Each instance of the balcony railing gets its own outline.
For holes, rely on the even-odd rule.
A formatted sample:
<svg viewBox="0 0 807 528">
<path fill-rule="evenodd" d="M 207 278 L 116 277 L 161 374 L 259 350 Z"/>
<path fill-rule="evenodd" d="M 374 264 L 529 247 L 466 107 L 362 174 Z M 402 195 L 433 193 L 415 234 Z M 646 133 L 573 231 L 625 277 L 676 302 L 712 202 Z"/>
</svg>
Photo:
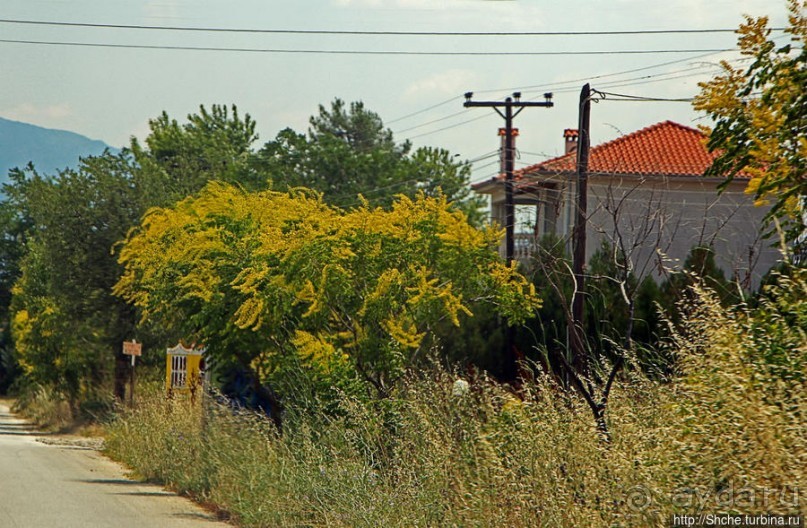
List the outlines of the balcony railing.
<svg viewBox="0 0 807 528">
<path fill-rule="evenodd" d="M 524 262 L 529 261 L 538 245 L 538 237 L 530 233 L 516 233 L 514 236 L 514 258 L 519 261 Z M 506 258 L 506 250 L 504 241 L 500 244 L 499 252 L 502 258 Z"/>
</svg>

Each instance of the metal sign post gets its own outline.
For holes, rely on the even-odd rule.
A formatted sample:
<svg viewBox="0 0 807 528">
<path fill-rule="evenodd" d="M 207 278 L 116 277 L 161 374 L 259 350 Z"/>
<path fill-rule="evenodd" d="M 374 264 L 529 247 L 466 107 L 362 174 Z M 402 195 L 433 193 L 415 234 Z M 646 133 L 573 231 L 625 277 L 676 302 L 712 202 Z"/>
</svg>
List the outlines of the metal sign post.
<svg viewBox="0 0 807 528">
<path fill-rule="evenodd" d="M 130 385 L 130 406 L 134 406 L 135 380 L 135 371 L 136 357 L 142 355 L 142 344 L 133 339 L 131 342 L 123 342 L 123 354 L 131 356 Z"/>
</svg>

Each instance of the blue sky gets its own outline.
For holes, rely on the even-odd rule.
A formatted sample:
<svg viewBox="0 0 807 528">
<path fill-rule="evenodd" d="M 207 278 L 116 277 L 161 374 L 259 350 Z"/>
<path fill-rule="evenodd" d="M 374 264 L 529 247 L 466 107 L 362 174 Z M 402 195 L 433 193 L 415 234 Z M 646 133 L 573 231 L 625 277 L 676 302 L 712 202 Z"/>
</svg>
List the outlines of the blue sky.
<svg viewBox="0 0 807 528">
<path fill-rule="evenodd" d="M 720 59 L 738 60 L 739 53 L 670 53 L 666 50 L 735 48 L 736 36 L 732 33 L 538 36 L 434 36 L 194 32 L 53 26 L 0 22 L 0 40 L 152 46 L 303 50 L 544 53 L 657 49 L 658 53 L 581 55 L 376 55 L 134 49 L 0 42 L 0 116 L 48 127 L 71 130 L 118 147 L 146 133 L 148 120 L 164 110 L 180 120 L 203 104 L 234 104 L 257 120 L 261 143 L 270 140 L 285 126 L 304 132 L 309 116 L 336 97 L 349 101 L 361 100 L 384 119 L 399 140 L 410 137 L 415 145 L 441 146 L 474 162 L 474 180 L 486 178 L 496 171 L 497 129 L 504 121 L 490 109 L 462 109 L 463 92 L 474 91 L 476 99 L 502 99 L 517 89 L 525 99 L 542 98 L 543 92 L 554 91 L 555 108 L 528 108 L 516 118 L 520 167 L 562 153 L 562 129 L 576 126 L 578 93 L 585 80 L 603 91 L 661 98 L 687 98 L 697 93 L 697 83 L 710 77 Z M 294 0 L 2 0 L 0 19 L 121 25 L 310 30 L 420 32 L 569 32 L 737 28 L 744 14 L 770 16 L 773 26 L 786 25 L 785 0 L 568 0 Z M 708 124 L 684 102 L 628 103 L 605 100 L 592 108 L 592 141 L 597 144 L 668 118 L 686 125 Z"/>
</svg>

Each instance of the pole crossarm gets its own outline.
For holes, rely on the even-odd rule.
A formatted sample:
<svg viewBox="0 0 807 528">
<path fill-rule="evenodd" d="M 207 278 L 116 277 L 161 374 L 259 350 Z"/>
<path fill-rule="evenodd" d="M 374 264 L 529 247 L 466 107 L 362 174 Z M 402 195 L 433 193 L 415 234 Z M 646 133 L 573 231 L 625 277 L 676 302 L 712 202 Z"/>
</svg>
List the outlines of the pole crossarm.
<svg viewBox="0 0 807 528">
<path fill-rule="evenodd" d="M 553 107 L 555 102 L 549 101 L 511 101 L 508 103 L 506 99 L 505 101 L 467 101 L 463 103 L 464 107 L 491 107 L 496 108 L 509 106 L 521 108 L 526 107 Z"/>
</svg>

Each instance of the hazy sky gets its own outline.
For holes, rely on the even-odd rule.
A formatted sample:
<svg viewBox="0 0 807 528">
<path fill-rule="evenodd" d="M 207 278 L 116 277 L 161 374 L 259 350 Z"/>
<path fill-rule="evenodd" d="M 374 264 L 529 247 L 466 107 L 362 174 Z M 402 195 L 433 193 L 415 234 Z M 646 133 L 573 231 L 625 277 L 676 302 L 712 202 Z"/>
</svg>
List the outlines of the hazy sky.
<svg viewBox="0 0 807 528">
<path fill-rule="evenodd" d="M 519 167 L 562 153 L 562 129 L 576 127 L 578 93 L 586 80 L 602 91 L 658 98 L 689 98 L 697 92 L 697 82 L 710 77 L 720 59 L 738 60 L 739 53 L 666 53 L 670 50 L 707 50 L 735 48 L 737 36 L 731 33 L 529 36 L 370 35 L 178 31 L 23 24 L 7 20 L 234 29 L 406 32 L 590 32 L 638 30 L 737 28 L 744 14 L 770 16 L 773 26 L 786 25 L 785 0 L 285 0 L 1 0 L 0 11 L 0 73 L 0 117 L 74 131 L 118 147 L 146 134 L 148 120 L 164 110 L 181 121 L 201 104 L 234 104 L 257 120 L 260 144 L 271 139 L 285 126 L 305 132 L 309 116 L 336 97 L 349 101 L 361 100 L 384 119 L 399 140 L 410 137 L 415 145 L 441 146 L 475 162 L 474 180 L 488 177 L 496 171 L 497 128 L 504 122 L 491 108 L 462 109 L 463 92 L 474 91 L 476 100 L 500 100 L 518 89 L 525 99 L 542 99 L 543 92 L 554 91 L 555 108 L 527 108 L 517 118 Z M 592 108 L 592 138 L 595 145 L 668 118 L 691 127 L 703 122 L 686 102 L 619 102 L 605 100 Z M 379 55 L 298 53 L 316 51 L 475 52 L 514 52 L 520 55 Z M 206 51 L 72 46 L 67 43 L 243 49 L 239 51 Z M 657 53 L 522 55 L 526 53 L 611 51 L 653 50 Z M 290 53 L 242 50 L 296 50 Z M 58 45 L 34 44 L 29 41 L 63 43 Z"/>
</svg>

